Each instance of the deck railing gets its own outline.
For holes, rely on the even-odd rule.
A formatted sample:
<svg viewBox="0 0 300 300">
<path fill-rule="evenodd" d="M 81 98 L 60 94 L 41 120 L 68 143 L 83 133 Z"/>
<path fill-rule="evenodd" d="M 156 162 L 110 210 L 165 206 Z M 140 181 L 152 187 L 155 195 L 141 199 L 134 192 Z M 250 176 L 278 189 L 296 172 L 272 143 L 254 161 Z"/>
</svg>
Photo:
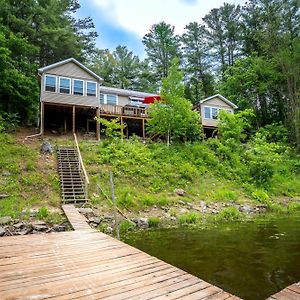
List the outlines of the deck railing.
<svg viewBox="0 0 300 300">
<path fill-rule="evenodd" d="M 89 179 L 84 165 L 80 151 L 80 149 L 78 143 L 76 134 L 74 132 L 74 139 L 75 145 L 77 152 L 79 160 L 79 169 L 82 171 L 84 179 L 85 185 L 85 198 L 88 199 L 88 191 Z"/>
<path fill-rule="evenodd" d="M 100 107 L 100 114 L 115 115 L 125 116 L 142 117 L 147 117 L 147 109 L 145 108 L 136 107 L 132 106 L 125 106 L 106 104 L 101 104 Z"/>
</svg>

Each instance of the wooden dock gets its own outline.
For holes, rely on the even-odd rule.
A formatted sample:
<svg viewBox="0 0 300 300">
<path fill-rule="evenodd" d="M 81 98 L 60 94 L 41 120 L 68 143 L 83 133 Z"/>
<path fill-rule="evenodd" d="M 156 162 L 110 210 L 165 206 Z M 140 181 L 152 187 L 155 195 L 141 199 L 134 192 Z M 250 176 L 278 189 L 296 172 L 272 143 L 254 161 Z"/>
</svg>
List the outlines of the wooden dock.
<svg viewBox="0 0 300 300">
<path fill-rule="evenodd" d="M 299 300 L 300 298 L 300 282 L 294 284 L 289 286 L 281 291 L 273 295 L 266 300 Z"/>
<path fill-rule="evenodd" d="M 126 244 L 88 227 L 84 219 L 71 204 L 63 207 L 75 231 L 58 233 L 40 234 L 22 236 L 4 237 L 0 239 L 0 299 L 92 299 L 214 299 L 219 300 L 223 299 L 232 300 L 238 298 L 202 280 L 164 262 Z"/>
</svg>

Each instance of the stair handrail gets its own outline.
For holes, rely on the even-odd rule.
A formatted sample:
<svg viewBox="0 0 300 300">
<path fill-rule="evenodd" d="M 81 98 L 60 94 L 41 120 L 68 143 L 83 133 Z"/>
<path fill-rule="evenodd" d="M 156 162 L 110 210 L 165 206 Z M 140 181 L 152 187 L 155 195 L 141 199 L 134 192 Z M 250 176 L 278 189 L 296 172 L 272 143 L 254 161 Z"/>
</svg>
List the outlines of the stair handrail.
<svg viewBox="0 0 300 300">
<path fill-rule="evenodd" d="M 73 133 L 74 137 L 75 144 L 78 155 L 79 161 L 79 167 L 83 172 L 85 183 L 85 188 L 86 200 L 88 197 L 88 186 L 90 182 L 84 165 L 80 150 L 78 143 L 77 137 L 75 133 Z"/>
</svg>

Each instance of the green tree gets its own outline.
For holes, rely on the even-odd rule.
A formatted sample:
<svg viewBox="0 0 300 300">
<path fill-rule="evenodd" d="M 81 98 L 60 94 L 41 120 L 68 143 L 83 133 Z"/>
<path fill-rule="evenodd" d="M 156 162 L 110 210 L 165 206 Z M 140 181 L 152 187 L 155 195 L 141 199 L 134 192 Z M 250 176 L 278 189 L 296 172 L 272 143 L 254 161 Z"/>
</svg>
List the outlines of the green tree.
<svg viewBox="0 0 300 300">
<path fill-rule="evenodd" d="M 204 25 L 201 25 L 196 22 L 192 22 L 185 27 L 186 31 L 182 36 L 183 50 L 184 66 L 185 76 L 187 79 L 188 84 L 193 102 L 197 102 L 202 98 L 212 95 L 213 91 L 213 78 L 211 75 L 210 57 L 208 43 L 206 37 L 206 30 Z"/>
<path fill-rule="evenodd" d="M 168 76 L 162 80 L 162 85 L 161 96 L 164 102 L 157 102 L 151 105 L 149 109 L 149 120 L 147 123 L 147 129 L 150 134 L 157 134 L 166 137 L 167 144 L 169 145 L 172 140 L 194 140 L 200 138 L 200 117 L 198 113 L 192 110 L 192 105 L 188 100 L 184 98 L 184 94 L 183 73 L 179 69 L 179 63 L 178 59 L 173 59 Z"/>
<path fill-rule="evenodd" d="M 239 56 L 240 50 L 240 36 L 239 32 L 240 28 L 240 24 L 239 20 L 240 16 L 240 6 L 230 5 L 232 4 L 225 3 L 223 6 L 217 9 L 213 9 L 203 18 L 207 31 L 208 38 L 214 54 L 217 59 L 220 69 L 223 75 L 228 65 L 229 66 L 233 66 L 235 59 Z"/>
<path fill-rule="evenodd" d="M 168 76 L 168 72 L 172 58 L 180 56 L 180 39 L 174 32 L 174 27 L 164 22 L 160 22 L 160 23 L 153 25 L 149 32 L 143 38 L 143 44 L 144 42 L 146 52 L 151 63 L 151 67 L 154 68 L 156 75 L 158 80 Z"/>
</svg>

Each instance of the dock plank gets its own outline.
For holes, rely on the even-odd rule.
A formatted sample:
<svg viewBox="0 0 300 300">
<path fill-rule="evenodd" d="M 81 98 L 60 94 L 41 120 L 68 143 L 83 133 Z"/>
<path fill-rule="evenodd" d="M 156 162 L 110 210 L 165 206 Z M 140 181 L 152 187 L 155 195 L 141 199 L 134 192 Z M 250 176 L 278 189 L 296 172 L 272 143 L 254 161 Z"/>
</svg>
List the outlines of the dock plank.
<svg viewBox="0 0 300 300">
<path fill-rule="evenodd" d="M 90 228 L 84 217 L 80 215 L 75 207 L 71 205 L 64 205 L 64 210 L 71 224 L 75 230 L 70 232 L 8 237 L 0 238 L 0 299 L 58 299 L 62 300 L 79 299 L 162 299 L 209 299 L 220 300 L 228 298 L 232 295 L 192 275 L 113 238 Z"/>
<path fill-rule="evenodd" d="M 287 287 L 279 292 L 269 297 L 267 300 L 299 300 L 300 298 L 300 282 L 299 282 L 297 283 L 296 283 Z"/>
</svg>

